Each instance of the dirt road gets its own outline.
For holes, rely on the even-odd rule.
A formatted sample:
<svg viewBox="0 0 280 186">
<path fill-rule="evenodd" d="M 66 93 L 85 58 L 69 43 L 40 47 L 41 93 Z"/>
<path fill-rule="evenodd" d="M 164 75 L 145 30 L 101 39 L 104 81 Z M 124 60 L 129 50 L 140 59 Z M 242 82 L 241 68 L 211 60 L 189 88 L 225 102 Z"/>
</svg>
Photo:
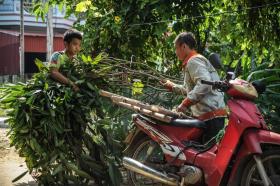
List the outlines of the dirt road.
<svg viewBox="0 0 280 186">
<path fill-rule="evenodd" d="M 12 180 L 27 170 L 28 170 L 25 163 L 23 158 L 19 157 L 19 156 L 14 148 L 10 148 L 8 137 L 6 136 L 9 129 L 4 127 L 8 127 L 4 124 L 0 125 L 0 186 L 36 186 L 38 185 L 34 180 L 29 174 L 27 174 L 22 178 L 16 182 L 12 184 Z M 122 170 L 122 172 L 124 175 L 124 182 L 126 183 L 122 183 L 122 186 L 127 186 L 126 171 Z M 97 186 L 95 184 L 91 184 L 89 185 L 93 185 Z"/>
<path fill-rule="evenodd" d="M 26 175 L 21 179 L 13 184 L 11 181 L 19 175 L 27 170 L 27 168 L 23 159 L 19 157 L 14 148 L 10 148 L 8 139 L 6 136 L 8 129 L 6 128 L 0 128 L 0 186 L 35 186 L 37 185 L 34 181 L 30 175 Z"/>
</svg>

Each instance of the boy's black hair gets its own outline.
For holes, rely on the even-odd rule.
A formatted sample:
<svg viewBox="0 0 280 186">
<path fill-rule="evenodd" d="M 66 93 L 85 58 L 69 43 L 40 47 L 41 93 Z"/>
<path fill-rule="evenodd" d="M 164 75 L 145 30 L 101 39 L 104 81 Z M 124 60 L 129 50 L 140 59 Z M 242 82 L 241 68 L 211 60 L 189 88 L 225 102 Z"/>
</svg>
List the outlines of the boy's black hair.
<svg viewBox="0 0 280 186">
<path fill-rule="evenodd" d="M 189 49 L 194 49 L 196 46 L 196 42 L 194 34 L 190 32 L 182 32 L 184 33 L 180 33 L 176 38 L 174 41 L 175 44 L 179 44 L 180 45 L 184 43 L 188 45 L 191 48 Z"/>
<path fill-rule="evenodd" d="M 73 38 L 78 38 L 76 39 L 82 40 L 82 33 L 75 29 L 71 29 L 67 30 L 64 34 L 64 39 L 63 37 L 64 42 L 70 43 L 71 42 Z"/>
</svg>

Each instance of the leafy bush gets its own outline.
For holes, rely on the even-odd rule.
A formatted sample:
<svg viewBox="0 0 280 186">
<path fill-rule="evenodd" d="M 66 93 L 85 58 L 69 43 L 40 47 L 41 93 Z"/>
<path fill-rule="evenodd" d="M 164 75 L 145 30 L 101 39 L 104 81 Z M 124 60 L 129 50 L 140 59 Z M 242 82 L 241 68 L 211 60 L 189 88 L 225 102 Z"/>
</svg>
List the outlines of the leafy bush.
<svg viewBox="0 0 280 186">
<path fill-rule="evenodd" d="M 119 152 L 118 144 L 114 139 L 113 127 L 108 120 L 106 108 L 102 106 L 100 97 L 98 92 L 100 88 L 105 88 L 107 82 L 92 71 L 96 68 L 96 64 L 101 60 L 100 56 L 95 59 L 87 62 L 67 63 L 63 66 L 61 72 L 73 81 L 79 86 L 80 91 L 76 93 L 69 86 L 58 83 L 52 80 L 49 75 L 48 69 L 38 62 L 37 65 L 40 69 L 40 73 L 36 74 L 30 81 L 25 84 L 21 83 L 15 84 L 6 84 L 3 89 L 4 95 L 1 102 L 11 111 L 8 114 L 9 118 L 8 122 L 10 126 L 9 136 L 11 143 L 18 151 L 21 157 L 24 157 L 30 173 L 33 173 L 40 184 L 49 185 L 66 185 L 70 183 L 77 185 L 85 184 L 92 180 L 99 185 L 118 185 L 120 181 L 120 174 L 117 167 Z"/>
</svg>

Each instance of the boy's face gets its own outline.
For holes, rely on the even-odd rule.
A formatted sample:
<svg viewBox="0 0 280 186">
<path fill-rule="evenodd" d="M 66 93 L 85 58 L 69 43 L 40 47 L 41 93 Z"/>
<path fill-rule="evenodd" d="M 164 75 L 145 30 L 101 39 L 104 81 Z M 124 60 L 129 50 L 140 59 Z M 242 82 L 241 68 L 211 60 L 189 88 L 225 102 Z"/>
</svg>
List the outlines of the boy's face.
<svg viewBox="0 0 280 186">
<path fill-rule="evenodd" d="M 70 43 L 65 42 L 66 52 L 67 50 L 69 54 L 74 55 L 78 54 L 80 52 L 81 48 L 81 40 L 77 38 L 73 38 Z"/>
</svg>

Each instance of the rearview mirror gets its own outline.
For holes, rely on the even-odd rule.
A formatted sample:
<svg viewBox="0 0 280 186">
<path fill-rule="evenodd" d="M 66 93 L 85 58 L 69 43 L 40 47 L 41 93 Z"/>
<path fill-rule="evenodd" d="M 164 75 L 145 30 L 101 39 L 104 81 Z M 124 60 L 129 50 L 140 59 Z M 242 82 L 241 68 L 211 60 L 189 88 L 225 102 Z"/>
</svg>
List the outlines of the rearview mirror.
<svg viewBox="0 0 280 186">
<path fill-rule="evenodd" d="M 216 70 L 221 69 L 223 69 L 223 67 L 219 54 L 215 53 L 211 53 L 209 56 L 209 60 L 212 65 Z"/>
<path fill-rule="evenodd" d="M 226 79 L 227 81 L 232 80 L 236 79 L 235 78 L 235 73 L 233 72 L 227 72 Z"/>
</svg>

